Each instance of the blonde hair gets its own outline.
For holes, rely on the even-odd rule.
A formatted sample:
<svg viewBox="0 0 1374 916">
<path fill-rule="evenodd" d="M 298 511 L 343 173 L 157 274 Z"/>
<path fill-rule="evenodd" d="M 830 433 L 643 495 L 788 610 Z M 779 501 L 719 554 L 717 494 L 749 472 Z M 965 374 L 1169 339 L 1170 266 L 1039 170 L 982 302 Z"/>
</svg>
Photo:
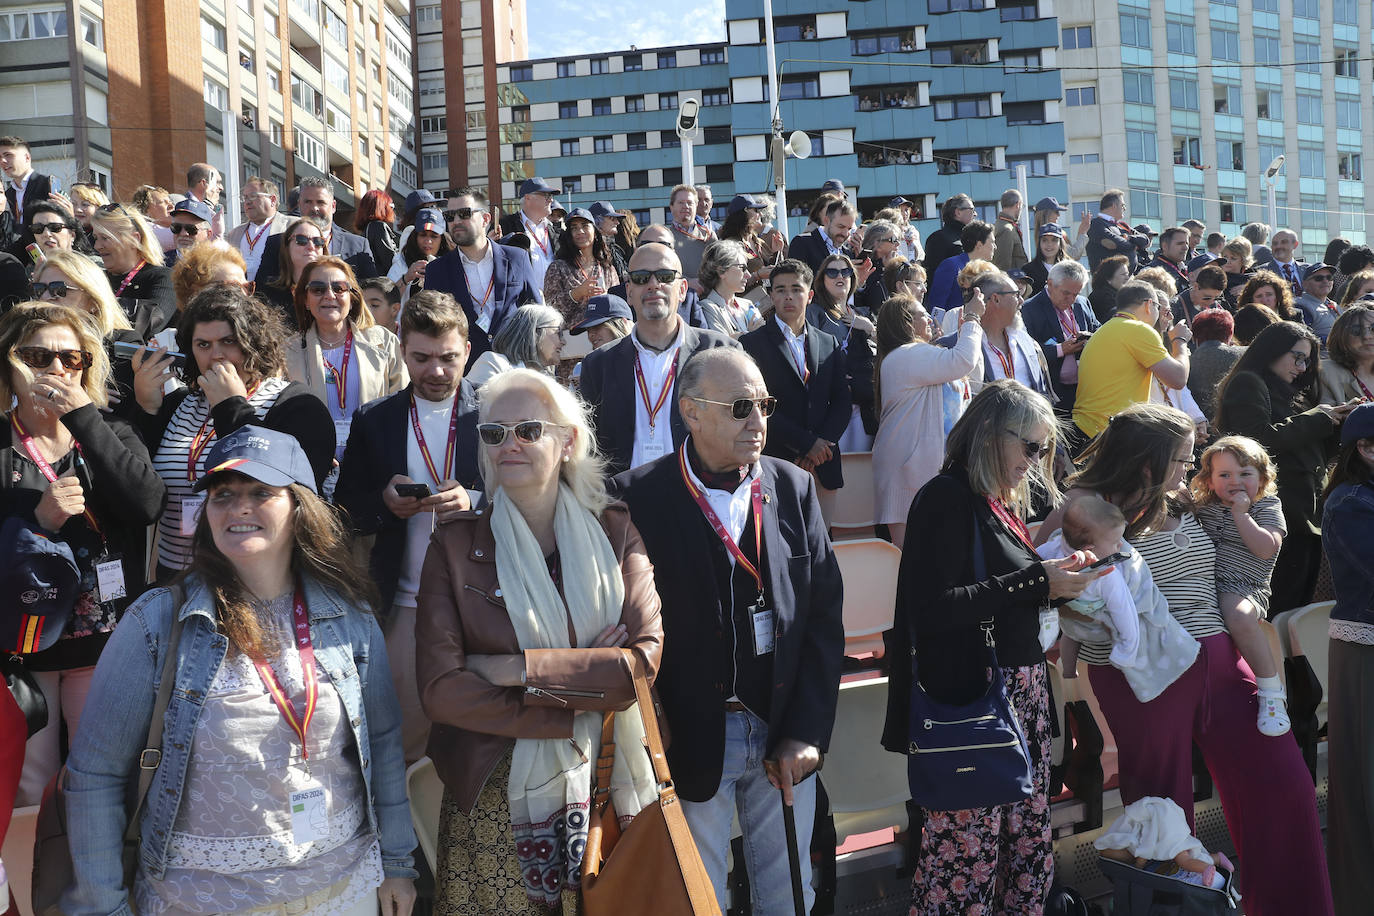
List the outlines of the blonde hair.
<svg viewBox="0 0 1374 916">
<path fill-rule="evenodd" d="M 126 237 L 130 234 L 134 236 L 133 243 L 141 259 L 154 266 L 164 266 L 163 252 L 153 233 L 151 224 L 142 214 L 120 203 L 101 207 L 91 216 L 91 228 L 93 233 L 102 233 L 123 244 L 128 244 Z"/>
<path fill-rule="evenodd" d="M 1166 294 L 1170 300 L 1178 295 L 1176 282 L 1163 267 L 1150 267 L 1138 271 L 1133 278 L 1147 283 Z"/>
<path fill-rule="evenodd" d="M 210 284 L 212 275 L 219 266 L 226 263 L 235 265 L 246 273 L 246 264 L 238 248 L 220 239 L 195 245 L 181 255 L 172 270 L 172 282 L 176 295 L 178 311 L 184 310 L 185 306 L 195 294 Z"/>
<path fill-rule="evenodd" d="M 1055 484 L 1052 465 L 1058 429 L 1056 419 L 1048 400 L 1013 379 L 999 379 L 984 386 L 948 434 L 943 472 L 961 471 L 967 475 L 970 487 L 977 493 L 1001 499 L 1023 517 L 1030 511 L 1033 492 L 1042 492 L 1050 505 L 1058 504 L 1059 492 Z M 1016 436 L 1024 440 L 1037 427 L 1045 427 L 1048 452 L 1030 465 L 1028 473 L 1014 489 L 1008 490 L 1005 482 L 1008 476 L 1001 445 L 1006 436 Z"/>
<path fill-rule="evenodd" d="M 1230 435 L 1218 439 L 1203 452 L 1199 462 L 1199 469 L 1191 481 L 1190 489 L 1194 502 L 1200 506 L 1220 501 L 1211 487 L 1212 466 L 1216 456 L 1223 453 L 1231 455 L 1241 467 L 1253 467 L 1259 472 L 1260 486 L 1256 499 L 1277 495 L 1276 468 L 1266 449 L 1252 438 L 1236 435 Z"/>
<path fill-rule="evenodd" d="M 1002 272 L 990 261 L 979 259 L 968 261 L 959 271 L 956 277 L 956 281 L 961 290 L 967 290 L 972 287 L 977 278 L 983 274 L 991 272 Z"/>
<path fill-rule="evenodd" d="M 479 389 L 479 423 L 488 421 L 491 405 L 503 395 L 512 390 L 524 390 L 533 393 L 548 407 L 552 422 L 574 430 L 571 456 L 560 467 L 560 479 L 567 484 L 580 505 L 599 516 L 610 501 L 604 485 L 604 462 L 597 448 L 590 422 L 588 408 L 582 400 L 545 373 L 516 367 L 498 374 Z M 487 446 L 480 446 L 479 459 L 484 480 L 491 486 L 496 479 Z"/>
<path fill-rule="evenodd" d="M 130 330 L 132 327 L 123 309 L 115 298 L 108 278 L 96 263 L 84 255 L 71 251 L 58 250 L 50 253 L 36 270 L 35 279 L 50 268 L 57 268 L 73 286 L 81 290 L 93 307 L 87 311 L 102 338 L 109 338 L 115 330 Z"/>
<path fill-rule="evenodd" d="M 1252 266 L 1253 246 L 1249 240 L 1243 237 L 1237 237 L 1228 241 L 1222 249 L 1222 255 L 1238 257 L 1241 261 L 1243 269 Z"/>
<path fill-rule="evenodd" d="M 81 373 L 81 386 L 95 406 L 102 409 L 108 406 L 107 386 L 112 380 L 110 362 L 103 343 L 90 316 L 82 310 L 70 306 L 30 301 L 14 305 L 0 320 L 0 351 L 6 359 L 8 371 L 0 372 L 0 402 L 9 407 L 16 397 L 15 373 L 32 385 L 34 371 L 17 358 L 16 351 L 38 331 L 50 325 L 62 325 L 70 328 L 77 338 L 80 350 L 91 355 L 92 365 Z"/>
<path fill-rule="evenodd" d="M 97 186 L 86 183 L 75 183 L 70 186 L 69 191 L 70 198 L 74 201 L 78 200 L 99 207 L 108 206 L 111 202 L 107 195 Z"/>
</svg>

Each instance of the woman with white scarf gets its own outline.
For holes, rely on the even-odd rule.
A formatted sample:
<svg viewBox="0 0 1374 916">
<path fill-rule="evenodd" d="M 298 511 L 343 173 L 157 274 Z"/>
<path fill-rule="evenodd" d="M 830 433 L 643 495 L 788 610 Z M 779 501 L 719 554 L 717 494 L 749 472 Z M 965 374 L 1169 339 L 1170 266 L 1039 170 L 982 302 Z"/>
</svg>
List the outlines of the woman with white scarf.
<svg viewBox="0 0 1374 916">
<path fill-rule="evenodd" d="M 625 506 L 608 500 L 584 405 L 545 373 L 514 368 L 492 379 L 480 392 L 480 457 L 491 506 L 466 513 L 436 532 L 424 565 L 417 601 L 417 675 L 423 707 L 434 724 L 428 750 L 445 785 L 440 828 L 435 912 L 438 916 L 571 913 L 580 911 L 580 871 L 604 711 L 614 710 L 616 753 L 611 792 L 616 811 L 627 820 L 657 795 L 622 646 L 635 651 L 651 682 L 658 668 L 662 630 L 651 566 Z"/>
</svg>

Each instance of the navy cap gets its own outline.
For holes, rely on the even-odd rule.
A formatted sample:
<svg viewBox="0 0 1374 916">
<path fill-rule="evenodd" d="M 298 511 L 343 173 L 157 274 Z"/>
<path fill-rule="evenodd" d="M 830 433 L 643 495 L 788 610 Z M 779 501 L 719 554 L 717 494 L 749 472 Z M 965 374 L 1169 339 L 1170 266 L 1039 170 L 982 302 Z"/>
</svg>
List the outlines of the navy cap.
<svg viewBox="0 0 1374 916">
<path fill-rule="evenodd" d="M 624 215 L 615 210 L 614 206 L 606 201 L 597 201 L 590 205 L 589 213 L 598 221 L 607 217 L 614 217 L 619 219 L 623 219 Z"/>
<path fill-rule="evenodd" d="M 1151 227 L 1143 223 L 1133 227 L 1134 232 L 1147 235 L 1153 236 L 1158 234 Z"/>
<path fill-rule="evenodd" d="M 847 197 L 847 191 L 842 181 L 838 179 L 827 179 L 821 187 L 821 192 L 837 192 Z"/>
<path fill-rule="evenodd" d="M 0 568 L 0 593 L 7 597 L 6 611 L 0 618 L 0 650 L 6 652 L 37 652 L 51 647 L 60 637 L 80 592 L 80 574 L 71 548 L 65 543 L 52 540 L 18 515 L 11 515 L 0 528 L 0 540 L 7 548 L 5 562 Z"/>
<path fill-rule="evenodd" d="M 1357 407 L 1346 416 L 1341 428 L 1340 442 L 1344 446 L 1365 438 L 1374 438 L 1374 404 L 1364 404 Z"/>
<path fill-rule="evenodd" d="M 1039 228 L 1038 236 L 1049 235 L 1054 235 L 1063 238 L 1067 237 L 1065 230 L 1056 223 L 1046 223 Z"/>
<path fill-rule="evenodd" d="M 1065 211 L 1069 210 L 1069 207 L 1060 204 L 1055 197 L 1045 197 L 1036 202 L 1033 209 L 1037 212 L 1050 210 Z"/>
<path fill-rule="evenodd" d="M 422 209 L 415 215 L 413 224 L 416 231 L 427 230 L 441 234 L 447 229 L 445 217 L 438 209 L 426 207 Z"/>
<path fill-rule="evenodd" d="M 585 317 L 568 331 L 573 334 L 583 334 L 587 329 L 604 323 L 613 318 L 621 318 L 633 321 L 633 315 L 626 301 L 619 296 L 611 294 L 603 294 L 589 298 L 586 303 Z"/>
<path fill-rule="evenodd" d="M 580 207 L 574 209 L 567 214 L 567 221 L 569 222 L 574 219 L 582 219 L 596 226 L 596 219 L 590 210 Z"/>
<path fill-rule="evenodd" d="M 519 188 L 518 196 L 523 197 L 532 193 L 547 193 L 553 195 L 561 194 L 561 189 L 551 184 L 541 177 L 533 177 L 522 182 Z"/>
<path fill-rule="evenodd" d="M 732 215 L 742 210 L 749 209 L 756 209 L 760 210 L 765 209 L 765 205 L 755 196 L 746 194 L 741 194 L 734 196 L 727 207 L 727 216 Z"/>
<path fill-rule="evenodd" d="M 561 202 L 556 199 L 551 201 L 551 213 L 563 213 L 565 216 L 568 212 L 565 206 Z"/>
<path fill-rule="evenodd" d="M 1300 267 L 1300 279 L 1304 282 L 1313 274 L 1323 270 L 1336 271 L 1336 267 L 1332 265 L 1318 262 L 1317 263 L 1305 264 Z"/>
<path fill-rule="evenodd" d="M 404 205 L 404 211 L 407 217 L 413 218 L 414 214 L 422 207 L 436 201 L 436 196 L 429 191 L 424 189 L 418 189 L 407 195 Z"/>
<path fill-rule="evenodd" d="M 1221 258 L 1208 252 L 1203 252 L 1189 261 L 1186 266 L 1190 273 L 1208 265 Z"/>
<path fill-rule="evenodd" d="M 195 482 L 194 491 L 199 492 L 207 488 L 215 474 L 233 471 L 270 486 L 285 486 L 296 483 L 306 487 L 313 493 L 317 493 L 314 472 L 301 446 L 295 437 L 285 432 L 250 425 L 241 427 L 226 438 L 218 440 L 211 449 L 206 460 L 206 473 Z"/>
<path fill-rule="evenodd" d="M 191 197 L 187 197 L 175 204 L 171 213 L 185 213 L 208 223 L 214 219 L 214 210 L 209 204 Z"/>
<path fill-rule="evenodd" d="M 900 196 L 894 196 L 889 201 L 889 206 L 894 207 L 899 207 L 905 205 L 910 205 L 912 201 Z"/>
</svg>

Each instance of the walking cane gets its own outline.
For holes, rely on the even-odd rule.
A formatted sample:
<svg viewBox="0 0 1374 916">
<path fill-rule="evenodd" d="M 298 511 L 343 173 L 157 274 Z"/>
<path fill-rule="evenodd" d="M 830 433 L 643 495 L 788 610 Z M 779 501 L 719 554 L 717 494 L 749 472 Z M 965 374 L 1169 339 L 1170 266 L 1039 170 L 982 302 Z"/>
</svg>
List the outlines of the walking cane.
<svg viewBox="0 0 1374 916">
<path fill-rule="evenodd" d="M 786 803 L 784 790 L 781 786 L 780 769 L 776 761 L 765 761 L 765 770 L 776 778 L 780 786 L 780 801 L 782 808 L 795 916 L 805 916 L 805 900 L 802 886 L 800 856 L 797 840 L 794 808 Z"/>
</svg>

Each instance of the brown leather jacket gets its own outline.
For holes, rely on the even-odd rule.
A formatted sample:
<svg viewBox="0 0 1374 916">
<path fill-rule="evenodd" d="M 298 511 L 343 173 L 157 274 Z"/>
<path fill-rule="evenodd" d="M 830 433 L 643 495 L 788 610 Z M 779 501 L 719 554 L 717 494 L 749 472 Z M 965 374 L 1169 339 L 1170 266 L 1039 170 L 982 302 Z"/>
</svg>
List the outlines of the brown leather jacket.
<svg viewBox="0 0 1374 916">
<path fill-rule="evenodd" d="M 626 709 L 635 699 L 633 683 L 619 650 L 580 648 L 524 651 L 527 679 L 525 687 L 497 687 L 463 667 L 466 654 L 505 655 L 521 653 L 499 586 L 495 558 L 496 547 L 488 513 L 480 509 L 459 515 L 436 532 L 423 567 L 416 620 L 417 680 L 424 711 L 433 724 L 427 751 L 445 785 L 465 811 L 471 812 L 490 773 L 518 737 L 571 737 L 574 712 L 584 710 Z M 627 647 L 641 655 L 651 685 L 658 670 L 662 640 L 660 601 L 654 586 L 652 566 L 623 502 L 608 506 L 600 519 L 621 566 L 625 595 L 620 622 L 628 627 Z"/>
</svg>

